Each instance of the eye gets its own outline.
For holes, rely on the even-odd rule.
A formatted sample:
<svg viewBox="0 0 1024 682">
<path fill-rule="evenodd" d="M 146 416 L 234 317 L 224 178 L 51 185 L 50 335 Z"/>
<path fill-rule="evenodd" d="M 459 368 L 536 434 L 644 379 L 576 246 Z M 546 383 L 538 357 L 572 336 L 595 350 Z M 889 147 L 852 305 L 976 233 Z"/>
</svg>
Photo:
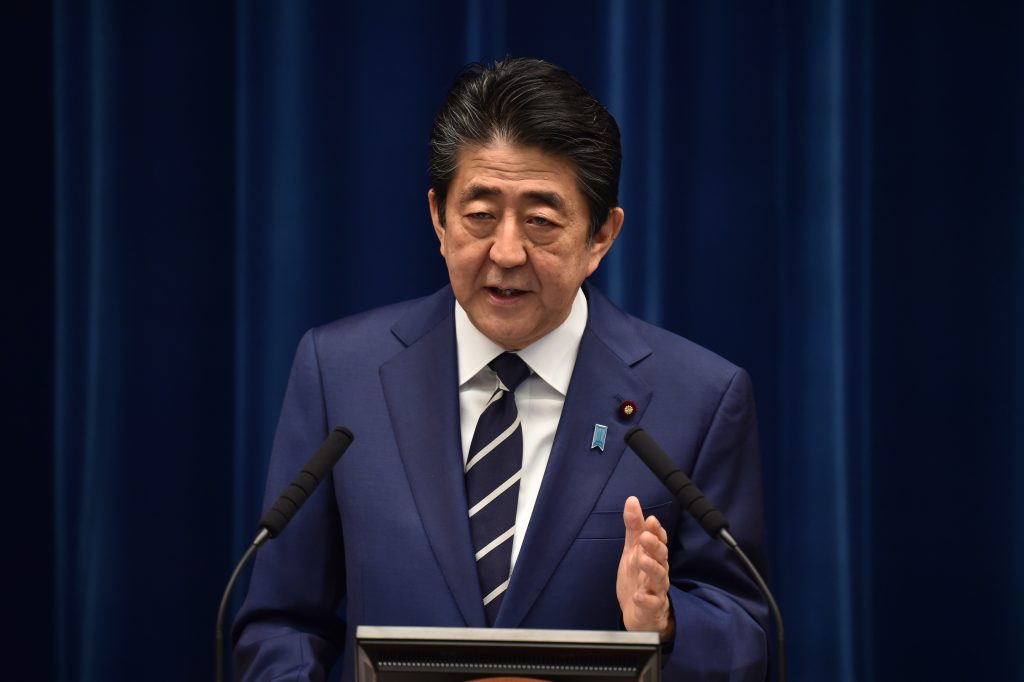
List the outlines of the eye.
<svg viewBox="0 0 1024 682">
<path fill-rule="evenodd" d="M 489 213 L 481 211 L 477 212 L 472 212 L 467 215 L 468 218 L 474 220 L 486 220 L 492 217 Z"/>
<path fill-rule="evenodd" d="M 542 216 L 534 216 L 529 219 L 529 222 L 535 225 L 542 226 L 552 226 L 555 224 L 547 218 Z"/>
</svg>

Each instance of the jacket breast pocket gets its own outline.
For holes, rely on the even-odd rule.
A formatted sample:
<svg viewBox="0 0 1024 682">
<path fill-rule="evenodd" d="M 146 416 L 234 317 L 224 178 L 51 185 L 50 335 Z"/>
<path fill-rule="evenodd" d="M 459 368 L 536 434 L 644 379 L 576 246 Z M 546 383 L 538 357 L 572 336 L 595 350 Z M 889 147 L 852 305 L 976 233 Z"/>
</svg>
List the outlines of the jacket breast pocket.
<svg viewBox="0 0 1024 682">
<path fill-rule="evenodd" d="M 605 511 L 595 511 L 591 513 L 578 534 L 578 539 L 614 539 L 625 540 L 625 530 L 622 517 L 622 509 Z M 652 515 L 657 516 L 663 525 L 668 526 L 663 515 L 669 511 L 673 503 L 671 501 L 648 507 L 642 508 L 644 517 Z"/>
</svg>

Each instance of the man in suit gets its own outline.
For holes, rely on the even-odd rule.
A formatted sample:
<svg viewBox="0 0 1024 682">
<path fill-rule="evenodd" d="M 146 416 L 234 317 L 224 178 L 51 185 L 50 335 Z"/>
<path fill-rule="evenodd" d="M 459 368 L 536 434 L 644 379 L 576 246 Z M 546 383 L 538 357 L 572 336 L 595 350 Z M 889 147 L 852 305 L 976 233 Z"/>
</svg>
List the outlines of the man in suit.
<svg viewBox="0 0 1024 682">
<path fill-rule="evenodd" d="M 354 675 L 353 636 L 358 624 L 647 630 L 659 633 L 666 652 L 665 679 L 764 680 L 766 606 L 740 566 L 683 511 L 655 477 L 624 447 L 623 434 L 635 424 L 646 428 L 731 520 L 733 533 L 758 564 L 763 562 L 760 469 L 752 391 L 746 373 L 705 349 L 623 313 L 586 282 L 618 237 L 625 215 L 616 201 L 621 157 L 617 124 L 608 112 L 567 71 L 538 60 L 507 60 L 489 68 L 471 67 L 456 81 L 436 118 L 431 138 L 430 213 L 452 284 L 431 296 L 360 314 L 308 332 L 299 344 L 274 444 L 267 490 L 269 505 L 333 425 L 348 425 L 357 436 L 353 445 L 282 536 L 260 549 L 247 598 L 235 624 L 236 662 L 245 679 L 321 679 L 339 657 L 346 679 Z"/>
</svg>

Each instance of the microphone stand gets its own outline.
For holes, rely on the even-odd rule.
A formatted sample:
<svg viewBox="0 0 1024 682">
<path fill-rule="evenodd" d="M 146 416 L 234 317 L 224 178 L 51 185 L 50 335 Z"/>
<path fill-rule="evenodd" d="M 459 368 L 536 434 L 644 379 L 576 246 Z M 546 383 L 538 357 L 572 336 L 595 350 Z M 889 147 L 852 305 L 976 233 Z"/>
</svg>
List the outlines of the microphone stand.
<svg viewBox="0 0 1024 682">
<path fill-rule="evenodd" d="M 224 639 L 223 635 L 224 621 L 231 593 L 242 571 L 255 555 L 256 551 L 265 541 L 271 537 L 269 532 L 266 528 L 262 528 L 234 569 L 224 591 L 217 614 L 215 640 L 216 658 L 216 682 L 223 682 L 224 660 Z"/>
</svg>

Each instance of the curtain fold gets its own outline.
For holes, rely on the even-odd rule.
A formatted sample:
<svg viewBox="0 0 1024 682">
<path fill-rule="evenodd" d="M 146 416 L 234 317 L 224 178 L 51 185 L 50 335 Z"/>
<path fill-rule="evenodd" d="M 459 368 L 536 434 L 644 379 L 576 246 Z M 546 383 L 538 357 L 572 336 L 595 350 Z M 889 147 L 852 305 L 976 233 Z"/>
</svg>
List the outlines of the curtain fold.
<svg viewBox="0 0 1024 682">
<path fill-rule="evenodd" d="M 186 21 L 176 7 L 69 3 L 56 5 L 57 291 L 56 486 L 58 673 L 61 679 L 122 679 L 157 666 L 166 678 L 196 678 L 193 656 L 174 653 L 193 650 L 195 633 L 209 630 L 210 614 L 219 597 L 216 577 L 232 556 L 223 539 L 231 524 L 223 503 L 230 489 L 232 374 L 232 177 L 231 136 L 231 49 L 228 11 L 196 4 Z"/>
<path fill-rule="evenodd" d="M 773 584 L 786 618 L 792 680 L 1020 679 L 1016 649 L 1024 634 L 1023 551 L 1024 510 L 1015 491 L 1024 483 L 1024 184 L 1024 9 L 1010 2 L 977 7 L 779 0 L 754 7 L 715 2 L 565 2 L 327 3 L 55 2 L 45 42 L 54 49 L 38 76 L 53 84 L 52 118 L 35 124 L 53 140 L 52 215 L 36 223 L 52 267 L 22 274 L 34 307 L 52 316 L 52 385 L 36 402 L 52 399 L 52 457 L 51 513 L 26 522 L 41 535 L 55 530 L 51 577 L 42 573 L 25 589 L 53 589 L 52 638 L 14 640 L 30 654 L 15 664 L 15 677 L 58 680 L 201 679 L 213 670 L 211 629 L 220 592 L 259 518 L 267 460 L 294 346 L 304 329 L 369 308 L 431 292 L 447 280 L 427 211 L 427 135 L 443 94 L 466 61 L 511 56 L 541 56 L 566 67 L 608 105 L 623 129 L 625 230 L 594 280 L 622 307 L 719 352 L 752 372 L 760 413 Z M 38 209 L 15 197 L 13 219 L 30 224 Z M 56 651 L 56 670 L 43 673 L 32 663 Z M 38 380 L 38 364 L 27 363 L 18 377 Z"/>
<path fill-rule="evenodd" d="M 860 476 L 870 464 L 871 425 L 862 408 L 869 389 L 864 368 L 872 312 L 861 289 L 870 281 L 870 264 L 865 246 L 872 229 L 863 218 L 870 205 L 862 184 L 872 171 L 864 163 L 871 144 L 863 111 L 870 104 L 871 76 L 857 61 L 870 51 L 871 32 L 864 3 L 798 3 L 799 12 L 786 16 L 778 42 L 784 114 L 779 123 L 781 231 L 779 312 L 781 321 L 780 368 L 781 435 L 778 498 L 791 506 L 786 525 L 779 529 L 778 551 L 793 558 L 777 577 L 783 594 L 816 595 L 814 600 L 789 607 L 789 629 L 806 634 L 790 644 L 795 679 L 812 679 L 827 672 L 836 680 L 874 679 L 871 639 L 862 637 L 869 619 L 871 539 L 863 530 L 870 521 L 870 474 Z"/>
</svg>

